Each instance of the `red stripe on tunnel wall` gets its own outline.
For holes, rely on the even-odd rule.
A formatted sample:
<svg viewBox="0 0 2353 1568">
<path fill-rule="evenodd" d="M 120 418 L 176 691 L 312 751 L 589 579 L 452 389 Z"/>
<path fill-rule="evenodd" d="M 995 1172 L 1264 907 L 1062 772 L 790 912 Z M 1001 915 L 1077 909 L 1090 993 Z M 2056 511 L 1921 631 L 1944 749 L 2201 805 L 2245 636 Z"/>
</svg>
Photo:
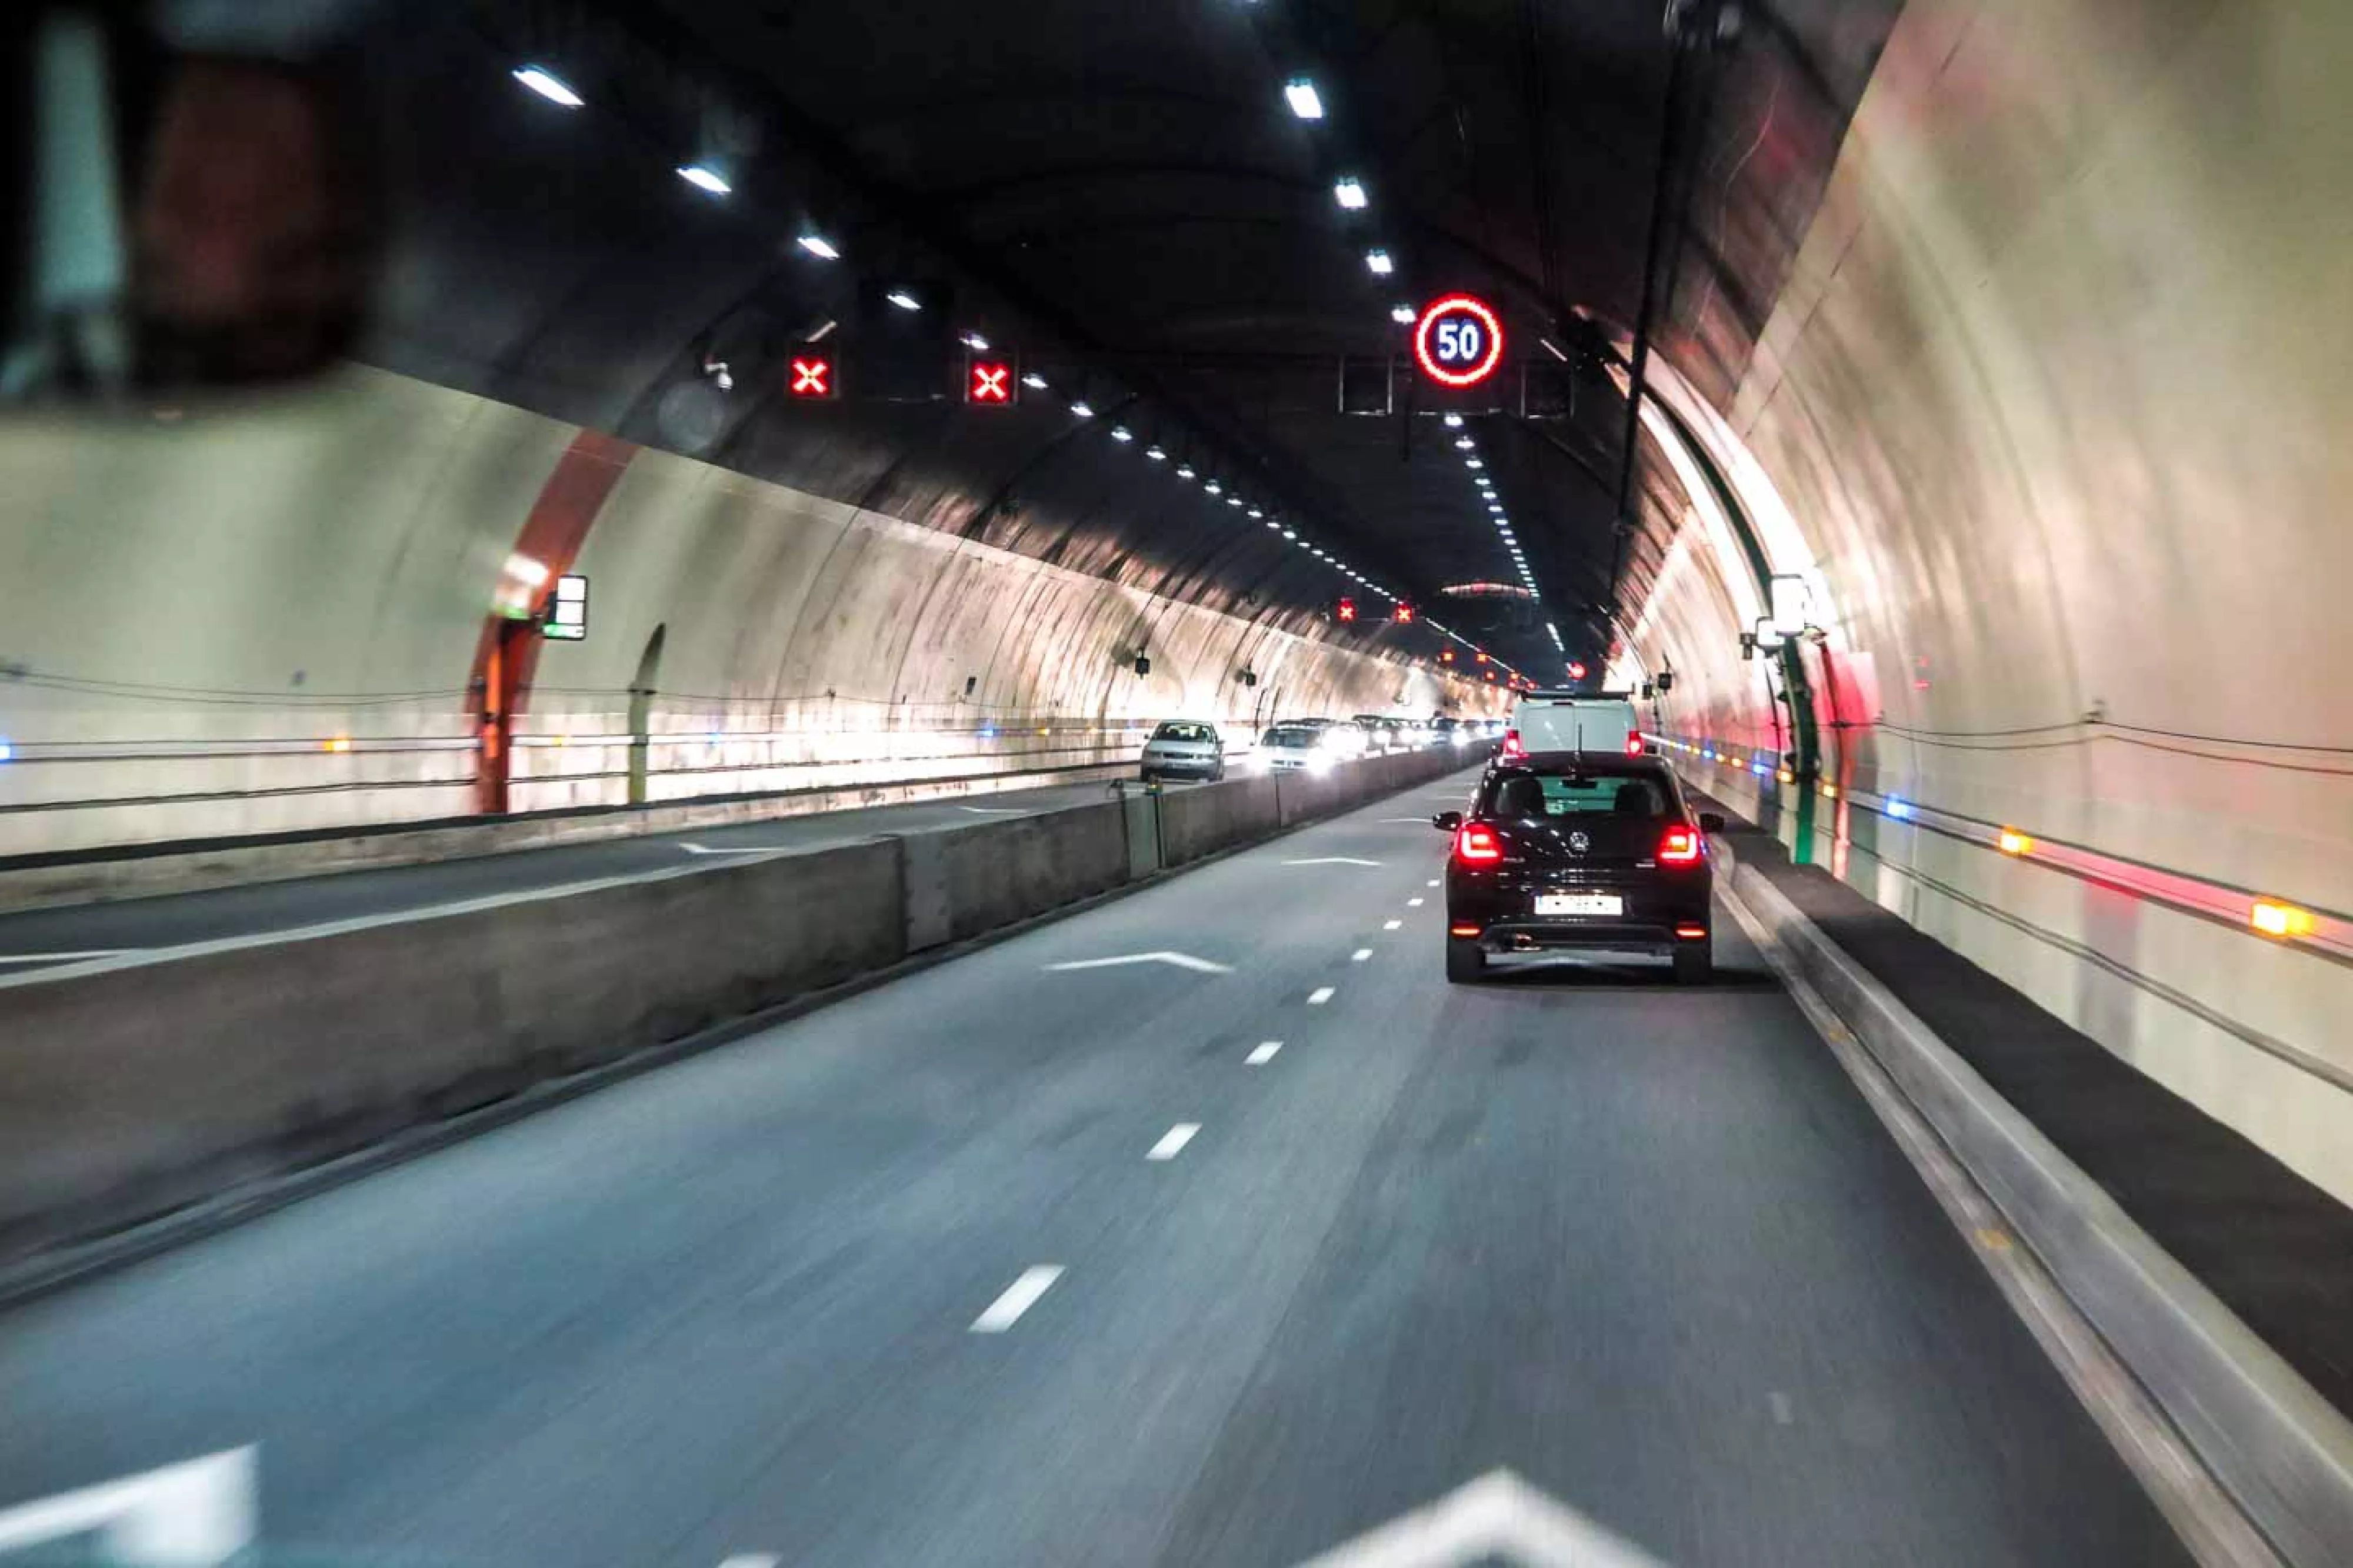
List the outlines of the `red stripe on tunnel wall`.
<svg viewBox="0 0 2353 1568">
<path fill-rule="evenodd" d="M 570 571 L 595 521 L 638 448 L 635 445 L 596 431 L 583 430 L 575 437 L 545 481 L 513 545 L 513 552 L 540 563 L 552 579 Z M 467 689 L 479 693 L 481 750 L 478 773 L 478 806 L 484 812 L 506 811 L 511 762 L 509 734 L 515 716 L 526 708 L 542 640 L 493 610 L 486 616 Z"/>
</svg>

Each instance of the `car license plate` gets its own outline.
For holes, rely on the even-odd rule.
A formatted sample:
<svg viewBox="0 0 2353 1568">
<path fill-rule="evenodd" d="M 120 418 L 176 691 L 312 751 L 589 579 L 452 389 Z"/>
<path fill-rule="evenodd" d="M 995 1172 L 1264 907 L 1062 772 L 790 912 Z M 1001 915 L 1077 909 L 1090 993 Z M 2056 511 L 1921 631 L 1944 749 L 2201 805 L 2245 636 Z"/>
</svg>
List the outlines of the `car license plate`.
<svg viewBox="0 0 2353 1568">
<path fill-rule="evenodd" d="M 1584 915 L 1618 916 L 1623 913 L 1622 897 L 1613 894 L 1573 893 L 1538 895 L 1535 901 L 1535 912 L 1539 915 Z"/>
</svg>

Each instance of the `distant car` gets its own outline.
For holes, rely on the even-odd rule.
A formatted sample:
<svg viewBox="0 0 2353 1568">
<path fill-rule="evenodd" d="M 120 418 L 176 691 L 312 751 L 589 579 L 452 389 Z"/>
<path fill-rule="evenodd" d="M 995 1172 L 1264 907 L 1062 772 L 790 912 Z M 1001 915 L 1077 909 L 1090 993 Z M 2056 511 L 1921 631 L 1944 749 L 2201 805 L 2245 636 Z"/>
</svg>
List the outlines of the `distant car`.
<svg viewBox="0 0 2353 1568">
<path fill-rule="evenodd" d="M 1582 693 L 1561 690 L 1535 690 L 1524 695 L 1514 705 L 1503 748 L 1504 757 L 1561 752 L 1632 755 L 1643 755 L 1644 746 L 1633 701 L 1624 693 Z"/>
<path fill-rule="evenodd" d="M 1165 721 L 1155 730 L 1143 749 L 1140 774 L 1147 782 L 1165 777 L 1221 781 L 1226 770 L 1223 742 L 1218 730 L 1208 722 Z"/>
<path fill-rule="evenodd" d="M 1440 812 L 1431 823 L 1454 836 L 1446 873 L 1446 973 L 1451 982 L 1480 979 L 1493 955 L 1562 950 L 1641 953 L 1670 960 L 1678 984 L 1704 984 L 1712 974 L 1712 871 L 1705 835 L 1725 826 L 1717 814 L 1693 812 L 1672 770 L 1656 758 L 1545 752 L 1495 763 L 1482 778 L 1470 813 Z"/>
<path fill-rule="evenodd" d="M 1397 742 L 1386 721 L 1382 716 L 1371 714 L 1357 714 L 1351 721 L 1366 735 L 1367 753 L 1385 753 L 1396 748 Z"/>
<path fill-rule="evenodd" d="M 1255 760 L 1261 771 L 1271 773 L 1323 773 L 1330 772 L 1341 758 L 1343 743 L 1336 739 L 1337 726 L 1278 725 L 1265 731 L 1260 738 Z"/>
</svg>

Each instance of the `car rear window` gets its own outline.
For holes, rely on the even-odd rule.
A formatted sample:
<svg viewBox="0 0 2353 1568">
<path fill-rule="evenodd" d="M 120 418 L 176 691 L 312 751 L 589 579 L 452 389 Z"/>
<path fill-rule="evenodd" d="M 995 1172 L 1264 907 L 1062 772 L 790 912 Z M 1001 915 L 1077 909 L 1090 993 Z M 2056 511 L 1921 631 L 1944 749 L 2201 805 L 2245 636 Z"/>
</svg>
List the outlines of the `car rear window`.
<svg viewBox="0 0 2353 1568">
<path fill-rule="evenodd" d="M 1214 733 L 1208 725 L 1195 723 L 1163 722 L 1154 732 L 1153 740 L 1188 742 L 1207 742 L 1214 739 Z"/>
<path fill-rule="evenodd" d="M 1675 809 L 1663 778 L 1655 773 L 1600 769 L 1563 770 L 1517 770 L 1498 775 L 1489 783 L 1484 806 L 1490 814 L 1506 817 L 1563 816 L 1583 815 L 1612 815 L 1647 821 L 1669 816 Z"/>
</svg>

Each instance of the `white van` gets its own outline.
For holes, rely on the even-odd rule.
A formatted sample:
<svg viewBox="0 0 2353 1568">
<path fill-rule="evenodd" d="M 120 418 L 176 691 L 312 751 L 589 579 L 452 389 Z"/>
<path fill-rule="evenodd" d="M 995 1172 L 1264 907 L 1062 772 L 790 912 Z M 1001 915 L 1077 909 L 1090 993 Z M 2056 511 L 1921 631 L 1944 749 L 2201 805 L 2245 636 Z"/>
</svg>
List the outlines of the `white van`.
<svg viewBox="0 0 2353 1568">
<path fill-rule="evenodd" d="M 1644 744 L 1630 694 L 1620 692 L 1585 693 L 1541 689 L 1525 694 L 1515 704 L 1500 754 L 1506 757 L 1543 752 L 1587 752 L 1625 755 L 1643 755 Z"/>
</svg>

